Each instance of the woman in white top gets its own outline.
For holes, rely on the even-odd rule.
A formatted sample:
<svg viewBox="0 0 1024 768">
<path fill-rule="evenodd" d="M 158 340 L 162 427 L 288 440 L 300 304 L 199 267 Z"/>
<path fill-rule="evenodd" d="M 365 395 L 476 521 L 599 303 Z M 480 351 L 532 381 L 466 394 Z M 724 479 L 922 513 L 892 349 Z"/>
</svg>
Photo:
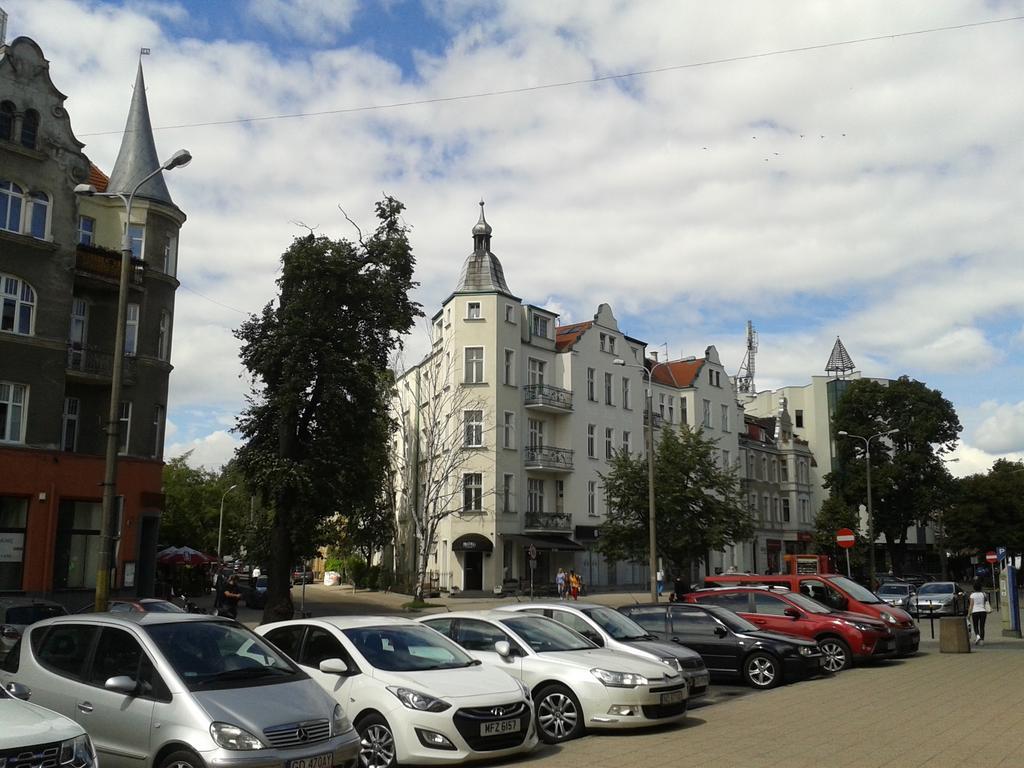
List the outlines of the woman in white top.
<svg viewBox="0 0 1024 768">
<path fill-rule="evenodd" d="M 973 590 L 968 599 L 968 609 L 975 636 L 975 644 L 980 646 L 984 644 L 985 627 L 987 616 L 987 598 L 985 594 L 982 590 L 982 585 L 980 581 L 974 581 Z"/>
</svg>

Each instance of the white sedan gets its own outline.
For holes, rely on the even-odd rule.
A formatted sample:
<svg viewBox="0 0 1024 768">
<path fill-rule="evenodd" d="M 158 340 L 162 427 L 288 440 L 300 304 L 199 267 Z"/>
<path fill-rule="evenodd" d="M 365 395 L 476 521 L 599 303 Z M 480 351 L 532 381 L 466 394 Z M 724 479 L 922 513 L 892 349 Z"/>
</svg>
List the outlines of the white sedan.
<svg viewBox="0 0 1024 768">
<path fill-rule="evenodd" d="M 685 718 L 688 700 L 687 685 L 680 673 L 659 662 L 646 660 L 633 655 L 601 648 L 564 625 L 543 616 L 492 610 L 427 616 L 419 620 L 459 643 L 469 654 L 488 665 L 505 671 L 524 682 L 532 691 L 540 739 L 551 744 L 580 736 L 586 728 L 631 728 L 679 721 Z"/>
<path fill-rule="evenodd" d="M 339 702 L 361 737 L 360 760 L 362 768 L 390 768 L 401 763 L 426 764 L 452 764 L 471 759 L 504 757 L 532 750 L 538 742 L 529 692 L 521 682 L 468 656 L 458 645 L 419 623 L 404 618 L 373 616 L 341 616 L 270 623 L 254 630 L 287 655 Z"/>
<path fill-rule="evenodd" d="M 20 766 L 25 765 L 60 765 L 69 768 L 93 768 L 97 765 L 96 756 L 91 740 L 80 725 L 65 716 L 28 702 L 29 692 L 25 686 L 14 683 L 0 688 L 0 765 Z"/>
</svg>

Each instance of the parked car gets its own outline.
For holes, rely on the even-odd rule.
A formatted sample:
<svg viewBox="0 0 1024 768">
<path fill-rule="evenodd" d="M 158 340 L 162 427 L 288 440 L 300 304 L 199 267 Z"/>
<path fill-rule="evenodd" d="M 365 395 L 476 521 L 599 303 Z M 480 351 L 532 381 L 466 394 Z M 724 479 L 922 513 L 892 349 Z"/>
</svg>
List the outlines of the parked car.
<svg viewBox="0 0 1024 768">
<path fill-rule="evenodd" d="M 68 613 L 64 606 L 58 603 L 50 601 L 17 596 L 11 597 L 0 597 L 0 660 L 16 645 L 26 627 L 40 620 L 56 616 L 62 616 Z"/>
<path fill-rule="evenodd" d="M 780 586 L 805 595 L 836 610 L 853 612 L 880 619 L 893 627 L 896 634 L 897 656 L 908 656 L 917 652 L 920 640 L 920 631 L 909 613 L 885 602 L 868 589 L 848 578 L 837 574 L 798 574 L 792 575 L 723 574 L 704 577 L 705 586 L 733 586 L 759 584 Z"/>
<path fill-rule="evenodd" d="M 84 614 L 41 621 L 29 627 L 0 667 L 0 683 L 22 683 L 31 689 L 33 701 L 74 720 L 90 734 L 103 768 L 189 768 L 259 766 L 302 766 L 306 768 L 332 768 L 356 759 L 359 740 L 340 707 L 314 681 L 262 638 L 234 621 L 195 614 L 146 612 Z"/>
<path fill-rule="evenodd" d="M 548 743 L 562 742 L 582 735 L 586 728 L 632 728 L 679 721 L 685 718 L 688 695 L 686 684 L 680 673 L 659 662 L 649 661 L 629 654 L 603 649 L 564 625 L 544 616 L 493 611 L 451 613 L 424 617 L 419 620 L 460 644 L 471 656 L 492 667 L 504 670 L 527 685 L 531 689 L 540 739 Z"/>
<path fill-rule="evenodd" d="M 967 609 L 968 596 L 955 581 L 936 581 L 923 584 L 911 598 L 908 609 L 911 614 L 917 617 L 966 615 Z"/>
<path fill-rule="evenodd" d="M 9 687 L 0 687 L 0 722 L 3 726 L 0 730 L 0 765 L 6 765 L 12 768 L 33 768 L 47 766 L 72 766 L 76 768 L 95 768 L 97 761 L 92 742 L 82 727 L 67 717 L 29 702 L 30 690 L 24 686 L 12 683 Z"/>
<path fill-rule="evenodd" d="M 403 618 L 367 616 L 339 617 L 297 620 L 262 625 L 255 630 L 294 660 L 303 670 L 319 683 L 341 706 L 361 736 L 361 765 L 389 768 L 398 764 L 455 763 L 481 757 L 498 758 L 530 751 L 538 741 L 529 689 L 504 671 L 480 664 L 452 641 L 420 623 Z"/>
<path fill-rule="evenodd" d="M 685 603 L 665 604 L 640 604 L 625 606 L 618 609 L 656 637 L 685 645 L 701 655 L 713 678 L 741 679 L 755 689 L 770 689 L 784 682 L 802 680 L 825 672 L 822 653 L 815 642 L 764 631 L 732 612 L 716 606 Z"/>
<path fill-rule="evenodd" d="M 256 580 L 255 584 L 239 584 L 241 589 L 245 606 L 250 608 L 259 609 L 265 607 L 268 581 L 268 577 L 264 576 L 259 576 Z"/>
<path fill-rule="evenodd" d="M 310 584 L 314 583 L 314 576 L 312 571 L 307 568 L 304 569 L 301 565 L 292 570 L 291 579 L 292 585 L 304 584 Z"/>
<path fill-rule="evenodd" d="M 145 598 L 134 600 L 109 600 L 108 605 L 108 611 L 113 613 L 138 612 L 185 613 L 184 609 L 169 601 L 155 598 Z M 93 613 L 95 608 L 95 603 L 90 603 L 76 611 L 76 613 Z"/>
<path fill-rule="evenodd" d="M 601 647 L 633 654 L 650 660 L 659 661 L 681 672 L 687 683 L 690 701 L 707 693 L 710 677 L 704 662 L 699 654 L 679 644 L 662 642 L 620 612 L 603 605 L 577 602 L 569 603 L 525 603 L 499 608 L 506 611 L 534 613 L 546 616 L 566 625 Z"/>
<path fill-rule="evenodd" d="M 904 582 L 888 581 L 881 584 L 875 594 L 886 603 L 900 608 L 909 612 L 910 602 L 911 597 L 915 594 L 916 588 L 911 584 Z"/>
<path fill-rule="evenodd" d="M 833 610 L 814 600 L 790 591 L 755 587 L 732 587 L 700 590 L 686 595 L 687 602 L 719 606 L 735 613 L 761 629 L 816 641 L 824 656 L 823 665 L 828 672 L 837 672 L 848 668 L 857 660 L 888 658 L 896 655 L 895 635 L 890 626 L 880 620 L 860 614 Z"/>
</svg>

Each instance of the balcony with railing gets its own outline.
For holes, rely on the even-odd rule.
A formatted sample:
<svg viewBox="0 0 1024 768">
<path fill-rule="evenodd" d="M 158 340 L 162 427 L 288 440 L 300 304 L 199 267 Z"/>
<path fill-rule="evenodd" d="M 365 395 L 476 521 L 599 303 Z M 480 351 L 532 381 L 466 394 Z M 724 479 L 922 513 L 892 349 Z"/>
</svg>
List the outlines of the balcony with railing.
<svg viewBox="0 0 1024 768">
<path fill-rule="evenodd" d="M 91 347 L 74 344 L 69 344 L 67 350 L 66 373 L 80 381 L 106 384 L 111 381 L 114 357 L 113 352 Z M 134 384 L 136 379 L 136 357 L 126 355 L 124 359 L 123 374 L 123 384 L 128 385 Z"/>
<path fill-rule="evenodd" d="M 662 427 L 665 418 L 657 411 L 652 414 L 653 418 L 653 425 L 656 430 Z M 646 409 L 644 411 L 643 420 L 644 426 L 647 427 L 649 423 L 649 415 Z"/>
<path fill-rule="evenodd" d="M 534 410 L 555 413 L 568 413 L 573 411 L 573 396 L 571 391 L 551 385 L 543 384 L 529 384 L 523 386 L 524 400 L 525 407 Z"/>
<path fill-rule="evenodd" d="M 563 533 L 572 531 L 572 519 L 570 514 L 566 512 L 526 512 L 523 530 L 530 531 L 558 532 Z"/>
<path fill-rule="evenodd" d="M 117 283 L 120 277 L 121 259 L 121 253 L 97 247 L 82 245 L 78 245 L 75 256 L 75 270 L 79 274 Z M 142 260 L 133 258 L 129 272 L 129 284 L 142 285 L 145 264 Z"/>
<path fill-rule="evenodd" d="M 528 470 L 554 472 L 558 473 L 565 472 L 570 472 L 574 470 L 574 451 L 570 449 L 557 448 L 548 446 L 533 446 L 527 445 L 524 450 L 524 467 Z"/>
</svg>

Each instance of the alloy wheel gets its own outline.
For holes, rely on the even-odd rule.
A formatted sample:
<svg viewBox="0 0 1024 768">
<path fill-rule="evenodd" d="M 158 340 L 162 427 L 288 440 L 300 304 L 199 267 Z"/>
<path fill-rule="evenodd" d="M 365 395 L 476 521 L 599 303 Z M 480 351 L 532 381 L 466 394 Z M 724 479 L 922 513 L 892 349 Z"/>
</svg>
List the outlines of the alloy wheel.
<svg viewBox="0 0 1024 768">
<path fill-rule="evenodd" d="M 757 656 L 749 661 L 747 669 L 749 679 L 759 688 L 770 687 L 774 682 L 777 674 L 774 662 L 770 659 L 762 656 Z"/>
<path fill-rule="evenodd" d="M 393 735 L 386 726 L 376 723 L 367 727 L 361 734 L 360 749 L 360 761 L 362 768 L 388 768 L 394 764 L 395 756 L 395 748 Z"/>
<path fill-rule="evenodd" d="M 579 719 L 579 713 L 575 704 L 569 696 L 560 692 L 553 692 L 543 698 L 538 707 L 537 719 L 539 727 L 551 738 L 556 741 L 561 741 L 567 738 L 575 729 Z"/>
<path fill-rule="evenodd" d="M 848 659 L 845 648 L 837 642 L 830 640 L 826 640 L 818 645 L 824 657 L 823 661 L 823 665 L 826 670 L 833 673 L 843 670 L 848 663 Z"/>
</svg>

